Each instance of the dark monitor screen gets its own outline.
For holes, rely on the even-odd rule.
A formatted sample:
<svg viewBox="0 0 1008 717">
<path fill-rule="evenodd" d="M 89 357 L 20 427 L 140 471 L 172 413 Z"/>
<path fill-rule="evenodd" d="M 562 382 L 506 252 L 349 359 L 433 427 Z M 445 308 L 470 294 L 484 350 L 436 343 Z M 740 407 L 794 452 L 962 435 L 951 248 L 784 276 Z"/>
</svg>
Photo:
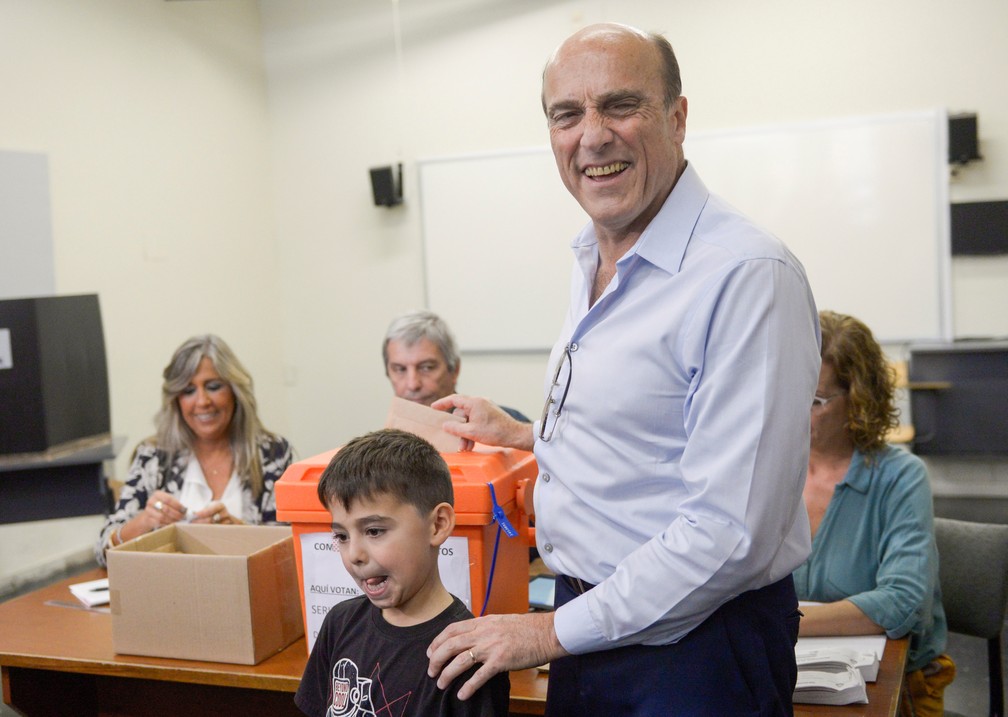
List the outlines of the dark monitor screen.
<svg viewBox="0 0 1008 717">
<path fill-rule="evenodd" d="M 915 453 L 937 455 L 1008 455 L 1008 342 L 970 341 L 939 346 L 911 347 L 908 368 L 911 410 L 915 435 L 912 447 Z"/>
<path fill-rule="evenodd" d="M 110 433 L 109 388 L 101 317 L 97 294 L 0 300 L 0 423 L 0 455 L 40 452 L 79 439 Z"/>
<path fill-rule="evenodd" d="M 1008 201 L 982 201 L 982 202 L 951 203 L 951 247 L 953 255 L 989 255 L 1008 254 Z"/>
</svg>

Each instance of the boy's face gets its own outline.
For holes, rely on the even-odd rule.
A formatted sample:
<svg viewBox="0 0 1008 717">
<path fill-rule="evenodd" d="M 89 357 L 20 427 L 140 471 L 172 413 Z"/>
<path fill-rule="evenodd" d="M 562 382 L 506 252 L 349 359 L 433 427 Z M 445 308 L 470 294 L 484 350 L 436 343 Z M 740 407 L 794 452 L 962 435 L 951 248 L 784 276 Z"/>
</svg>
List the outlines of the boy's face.
<svg viewBox="0 0 1008 717">
<path fill-rule="evenodd" d="M 428 516 L 422 516 L 416 508 L 388 494 L 380 494 L 370 499 L 357 499 L 347 511 L 338 501 L 330 505 L 334 542 L 346 569 L 374 605 L 382 609 L 385 619 L 394 624 L 412 624 L 434 617 L 442 609 L 445 590 L 440 581 L 437 565 L 438 548 L 450 534 L 454 526 L 454 513 L 447 503 L 439 504 Z M 441 607 L 429 615 L 435 604 Z M 450 516 L 450 526 L 446 522 L 446 516 Z"/>
</svg>

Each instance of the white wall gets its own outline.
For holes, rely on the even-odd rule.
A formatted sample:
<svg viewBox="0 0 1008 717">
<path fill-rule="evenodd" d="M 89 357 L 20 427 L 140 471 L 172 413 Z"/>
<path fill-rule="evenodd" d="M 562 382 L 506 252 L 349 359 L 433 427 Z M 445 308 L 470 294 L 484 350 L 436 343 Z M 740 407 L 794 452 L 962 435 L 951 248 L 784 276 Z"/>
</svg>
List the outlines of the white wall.
<svg viewBox="0 0 1008 717">
<path fill-rule="evenodd" d="M 297 0 L 261 3 L 272 122 L 278 231 L 284 242 L 282 269 L 285 280 L 285 344 L 294 382 L 288 389 L 291 427 L 303 452 L 312 453 L 336 446 L 355 434 L 382 426 L 391 394 L 380 359 L 380 342 L 390 318 L 424 304 L 416 158 L 544 142 L 543 125 L 537 106 L 539 75 L 545 57 L 568 27 L 562 13 L 543 2 L 403 2 L 402 79 L 396 61 L 392 3 L 361 0 L 331 4 Z M 460 390 L 489 395 L 528 414 L 539 414 L 539 394 L 545 355 L 497 357 L 464 356 Z M 373 206 L 367 168 L 401 160 L 405 163 L 405 205 L 391 210 Z M 458 297 L 463 301 L 508 301 L 502 296 Z M 494 271 L 487 266 L 459 270 Z M 516 277 L 515 291 L 522 291 L 521 277 Z"/>
<path fill-rule="evenodd" d="M 0 14 L 0 139 L 3 149 L 45 153 L 49 162 L 56 292 L 100 294 L 110 378 L 113 432 L 128 439 L 116 471 L 122 476 L 131 446 L 153 430 L 152 417 L 159 405 L 161 372 L 175 347 L 193 333 L 215 332 L 225 336 L 253 374 L 265 422 L 279 431 L 288 430 L 282 382 L 281 282 L 278 275 L 270 192 L 266 94 L 258 7 L 250 0 L 216 0 L 212 2 L 166 2 L 162 0 L 4 0 Z M 88 554 L 101 520 L 90 518 L 0 526 L 0 578 L 43 564 L 60 565 L 70 555 Z"/>
<path fill-rule="evenodd" d="M 322 3 L 311 0 L 260 0 L 268 78 L 278 231 L 283 243 L 284 318 L 290 425 L 300 448 L 308 454 L 329 448 L 357 433 L 382 425 L 389 393 L 377 351 L 384 327 L 394 314 L 423 305 L 422 244 L 415 163 L 422 158 L 546 144 L 547 138 L 539 103 L 539 77 L 546 57 L 567 34 L 589 21 L 618 20 L 667 33 L 681 60 L 691 131 L 941 107 L 978 113 L 983 162 L 966 168 L 952 183 L 952 199 L 1008 198 L 1008 98 L 996 68 L 1008 66 L 1008 46 L 1003 42 L 1008 6 L 999 0 L 854 2 L 806 3 L 788 0 L 753 3 L 723 0 L 705 3 L 659 3 L 649 0 L 543 2 L 528 0 L 404 0 L 400 1 L 402 62 L 397 64 L 393 2 L 362 0 Z M 953 264 L 953 318 L 956 335 L 1007 335 L 1008 312 L 990 310 L 1008 304 L 1008 258 L 956 259 Z M 538 416 L 544 355 L 464 355 L 460 390 L 484 394 Z M 405 205 L 392 210 L 371 206 L 367 167 L 401 161 L 405 163 Z M 459 296 L 461 302 L 508 302 L 508 296 Z M 459 267 L 459 271 L 494 271 L 484 267 Z M 524 289 L 519 275 L 514 290 Z"/>
<path fill-rule="evenodd" d="M 952 182 L 952 199 L 1008 198 L 1008 100 L 999 69 L 1008 66 L 1008 5 L 1000 0 L 914 0 L 825 2 L 712 0 L 706 3 L 580 0 L 400 0 L 402 63 L 397 62 L 391 0 L 216 0 L 205 2 L 150 0 L 4 0 L 0 28 L 0 139 L 4 149 L 43 152 L 49 156 L 57 291 L 101 294 L 111 381 L 113 430 L 131 445 L 151 431 L 162 369 L 174 347 L 193 332 L 220 332 L 251 368 L 266 425 L 288 436 L 304 457 L 383 424 L 390 393 L 379 358 L 380 339 L 390 317 L 424 304 L 417 159 L 547 143 L 539 102 L 539 76 L 546 57 L 565 36 L 587 22 L 615 19 L 667 33 L 681 58 L 691 131 L 939 107 L 978 113 L 983 161 L 967 168 Z M 1008 335 L 1008 258 L 956 259 L 953 266 L 953 318 L 957 335 Z M 464 355 L 461 390 L 487 395 L 537 417 L 545 355 Z M 64 528 L 44 523 L 0 527 L 1 577 L 16 561 L 51 558 L 24 554 L 24 544 L 90 545 L 94 526 Z M 401 160 L 405 166 L 405 205 L 391 210 L 372 206 L 367 169 Z M 459 296 L 461 302 L 508 302 L 508 296 Z M 494 267 L 459 267 L 460 271 L 493 271 Z"/>
</svg>

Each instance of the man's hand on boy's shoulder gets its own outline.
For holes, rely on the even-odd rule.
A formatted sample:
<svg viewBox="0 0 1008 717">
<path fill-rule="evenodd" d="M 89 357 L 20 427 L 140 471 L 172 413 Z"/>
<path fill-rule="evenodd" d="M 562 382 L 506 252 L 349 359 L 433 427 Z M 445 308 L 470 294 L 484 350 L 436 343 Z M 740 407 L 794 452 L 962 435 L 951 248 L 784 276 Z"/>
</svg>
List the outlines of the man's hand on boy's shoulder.
<svg viewBox="0 0 1008 717">
<path fill-rule="evenodd" d="M 430 660 L 428 674 L 437 680 L 438 688 L 445 689 L 460 675 L 477 663 L 480 667 L 462 686 L 458 694 L 460 700 L 468 699 L 494 675 L 501 672 L 537 666 L 568 654 L 560 644 L 553 629 L 553 612 L 538 613 L 490 615 L 454 623 L 445 628 L 428 649 L 427 654 Z"/>
</svg>

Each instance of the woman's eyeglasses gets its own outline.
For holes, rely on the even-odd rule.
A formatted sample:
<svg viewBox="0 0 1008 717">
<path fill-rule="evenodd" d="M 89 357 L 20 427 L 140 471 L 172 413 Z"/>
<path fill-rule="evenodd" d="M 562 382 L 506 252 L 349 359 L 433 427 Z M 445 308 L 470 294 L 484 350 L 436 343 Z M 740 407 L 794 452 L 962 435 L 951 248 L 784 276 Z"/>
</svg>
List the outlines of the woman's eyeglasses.
<svg viewBox="0 0 1008 717">
<path fill-rule="evenodd" d="M 570 385 L 572 370 L 571 350 L 568 344 L 559 359 L 542 413 L 538 437 L 543 441 L 548 442 L 552 436 L 566 399 Z M 562 390 L 558 400 L 556 397 L 560 384 L 562 372 L 566 374 Z"/>
<path fill-rule="evenodd" d="M 846 392 L 840 392 L 827 397 L 815 395 L 812 400 L 811 408 L 814 409 L 818 408 L 820 409 L 825 408 L 828 403 L 838 397 L 845 395 Z"/>
</svg>

